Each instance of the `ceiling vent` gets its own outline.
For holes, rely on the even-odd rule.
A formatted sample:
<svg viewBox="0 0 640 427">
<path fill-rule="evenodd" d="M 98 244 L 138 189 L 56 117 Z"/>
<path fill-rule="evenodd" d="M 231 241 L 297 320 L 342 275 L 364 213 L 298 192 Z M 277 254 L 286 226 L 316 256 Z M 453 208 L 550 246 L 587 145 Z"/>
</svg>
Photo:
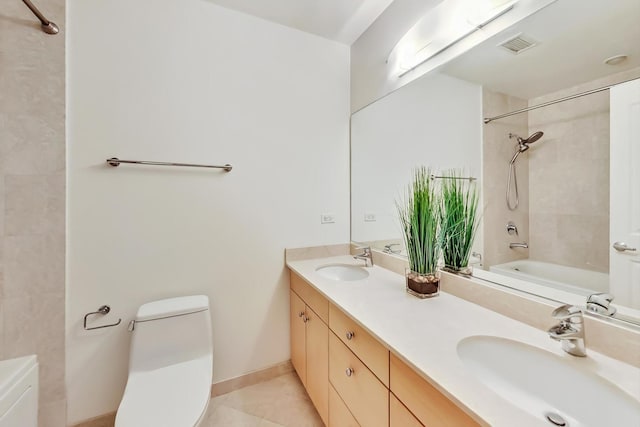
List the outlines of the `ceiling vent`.
<svg viewBox="0 0 640 427">
<path fill-rule="evenodd" d="M 499 46 L 516 55 L 521 53 L 537 45 L 537 42 L 528 36 L 521 34 L 519 34 L 503 42 Z"/>
</svg>

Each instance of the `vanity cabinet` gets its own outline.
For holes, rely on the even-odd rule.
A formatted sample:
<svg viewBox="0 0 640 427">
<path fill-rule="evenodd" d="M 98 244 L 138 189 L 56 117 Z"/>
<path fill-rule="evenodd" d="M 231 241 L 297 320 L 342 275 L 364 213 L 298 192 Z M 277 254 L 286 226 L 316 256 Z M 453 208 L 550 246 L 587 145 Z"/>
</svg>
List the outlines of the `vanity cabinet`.
<svg viewBox="0 0 640 427">
<path fill-rule="evenodd" d="M 389 391 L 368 368 L 334 333 L 330 333 L 329 344 L 329 380 L 359 424 L 368 427 L 389 427 Z"/>
<path fill-rule="evenodd" d="M 324 423 L 328 425 L 329 389 L 328 375 L 329 331 L 327 323 L 328 309 L 328 301 L 296 275 L 291 274 L 290 307 L 291 360 L 294 367 Z M 318 312 L 324 313 L 324 319 Z"/>
<path fill-rule="evenodd" d="M 480 425 L 449 399 L 423 378 L 410 367 L 393 354 L 390 354 L 390 390 L 415 416 L 426 427 L 465 427 L 478 426 Z"/>
<path fill-rule="evenodd" d="M 393 393 L 390 393 L 390 427 L 424 427 L 407 408 L 398 399 Z"/>
<path fill-rule="evenodd" d="M 390 351 L 364 328 L 327 299 L 295 273 L 291 272 L 290 308 L 291 334 L 291 357 L 293 365 L 326 426 L 333 427 L 458 427 L 479 426 L 477 422 Z"/>
<path fill-rule="evenodd" d="M 360 427 L 360 426 L 342 399 L 338 394 L 334 387 L 330 383 L 329 388 L 329 426 L 344 427 Z"/>
</svg>

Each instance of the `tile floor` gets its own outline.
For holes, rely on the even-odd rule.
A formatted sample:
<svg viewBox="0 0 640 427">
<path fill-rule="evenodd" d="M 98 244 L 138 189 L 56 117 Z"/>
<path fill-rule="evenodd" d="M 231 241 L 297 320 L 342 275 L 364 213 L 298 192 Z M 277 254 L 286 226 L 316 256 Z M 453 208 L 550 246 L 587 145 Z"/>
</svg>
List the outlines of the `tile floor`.
<svg viewBox="0 0 640 427">
<path fill-rule="evenodd" d="M 292 372 L 261 383 L 250 386 L 213 398 L 210 402 L 206 417 L 202 427 L 318 427 L 324 426 L 297 375 Z"/>
</svg>

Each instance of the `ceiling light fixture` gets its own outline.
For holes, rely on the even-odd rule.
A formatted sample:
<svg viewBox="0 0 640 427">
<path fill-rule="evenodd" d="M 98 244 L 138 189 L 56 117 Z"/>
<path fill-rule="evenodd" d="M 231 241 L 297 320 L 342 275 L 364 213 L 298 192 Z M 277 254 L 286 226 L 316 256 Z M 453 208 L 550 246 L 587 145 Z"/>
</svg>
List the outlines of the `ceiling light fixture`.
<svg viewBox="0 0 640 427">
<path fill-rule="evenodd" d="M 447 0 L 432 9 L 411 28 L 394 47 L 387 59 L 387 63 L 400 72 L 398 77 L 401 77 L 423 64 L 510 11 L 519 0 Z"/>
</svg>

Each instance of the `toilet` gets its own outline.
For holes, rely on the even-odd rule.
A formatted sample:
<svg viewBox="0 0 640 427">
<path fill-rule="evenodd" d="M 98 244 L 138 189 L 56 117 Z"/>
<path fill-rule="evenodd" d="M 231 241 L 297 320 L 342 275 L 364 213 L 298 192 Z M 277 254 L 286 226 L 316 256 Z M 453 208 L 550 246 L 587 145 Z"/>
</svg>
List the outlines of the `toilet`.
<svg viewBox="0 0 640 427">
<path fill-rule="evenodd" d="M 142 305 L 128 328 L 132 331 L 128 381 L 116 416 L 115 427 L 195 427 L 201 423 L 209 403 L 212 378 L 212 340 L 208 296 L 198 295 L 159 300 Z"/>
</svg>

